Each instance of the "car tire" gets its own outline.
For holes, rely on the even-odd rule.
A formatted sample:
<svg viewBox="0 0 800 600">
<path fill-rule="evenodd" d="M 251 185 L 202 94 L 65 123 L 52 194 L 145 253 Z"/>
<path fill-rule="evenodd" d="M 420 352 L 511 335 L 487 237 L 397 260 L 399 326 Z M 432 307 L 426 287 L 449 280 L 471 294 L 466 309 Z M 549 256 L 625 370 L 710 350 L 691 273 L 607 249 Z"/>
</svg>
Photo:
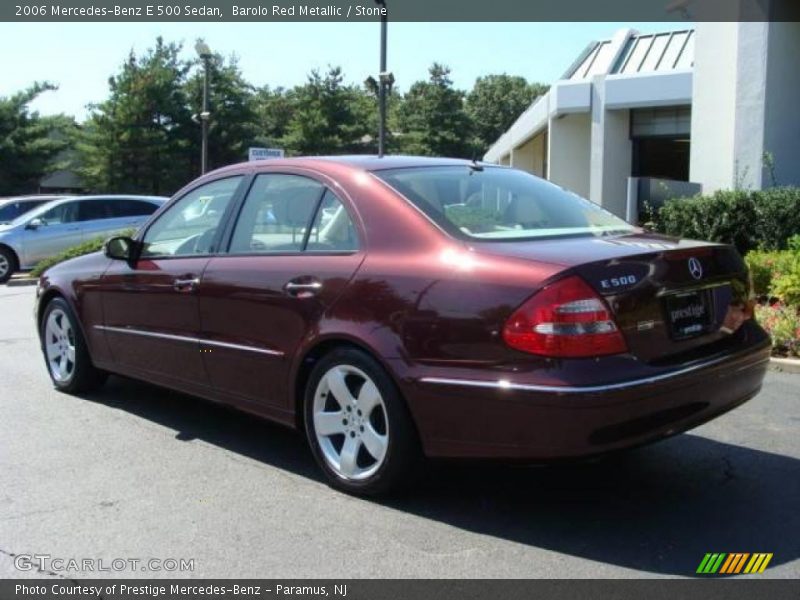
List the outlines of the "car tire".
<svg viewBox="0 0 800 600">
<path fill-rule="evenodd" d="M 11 277 L 17 268 L 16 258 L 12 251 L 6 248 L 0 247 L 0 284 L 6 283 Z"/>
<path fill-rule="evenodd" d="M 40 325 L 40 338 L 43 353 L 48 372 L 56 389 L 71 394 L 76 394 L 96 390 L 104 384 L 108 374 L 93 365 L 80 327 L 68 303 L 62 298 L 54 298 L 46 305 Z"/>
<path fill-rule="evenodd" d="M 333 487 L 351 494 L 373 496 L 396 490 L 410 482 L 419 471 L 422 463 L 420 447 L 414 424 L 405 402 L 391 378 L 380 364 L 364 352 L 354 348 L 339 348 L 326 355 L 316 363 L 311 372 L 305 389 L 304 404 L 305 428 L 314 457 Z"/>
</svg>

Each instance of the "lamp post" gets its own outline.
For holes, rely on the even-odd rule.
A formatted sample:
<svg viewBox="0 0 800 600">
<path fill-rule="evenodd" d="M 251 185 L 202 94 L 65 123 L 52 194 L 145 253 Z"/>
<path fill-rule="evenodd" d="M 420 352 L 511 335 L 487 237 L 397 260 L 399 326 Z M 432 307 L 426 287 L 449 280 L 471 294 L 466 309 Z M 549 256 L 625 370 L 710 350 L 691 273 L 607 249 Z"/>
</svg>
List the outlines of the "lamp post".
<svg viewBox="0 0 800 600">
<path fill-rule="evenodd" d="M 208 124 L 210 113 L 208 109 L 209 85 L 209 76 L 210 62 L 212 55 L 210 48 L 204 41 L 198 39 L 195 48 L 199 56 L 203 60 L 204 70 L 204 79 L 203 86 L 202 107 L 200 115 L 199 114 L 202 134 L 201 149 L 201 174 L 206 174 L 208 163 Z"/>
<path fill-rule="evenodd" d="M 383 157 L 385 152 L 386 132 L 386 118 L 387 86 L 391 86 L 394 80 L 392 74 L 387 72 L 387 30 L 388 16 L 386 8 L 386 0 L 375 0 L 375 3 L 383 9 L 381 16 L 380 66 L 378 96 L 379 94 L 379 123 L 378 156 Z"/>
</svg>

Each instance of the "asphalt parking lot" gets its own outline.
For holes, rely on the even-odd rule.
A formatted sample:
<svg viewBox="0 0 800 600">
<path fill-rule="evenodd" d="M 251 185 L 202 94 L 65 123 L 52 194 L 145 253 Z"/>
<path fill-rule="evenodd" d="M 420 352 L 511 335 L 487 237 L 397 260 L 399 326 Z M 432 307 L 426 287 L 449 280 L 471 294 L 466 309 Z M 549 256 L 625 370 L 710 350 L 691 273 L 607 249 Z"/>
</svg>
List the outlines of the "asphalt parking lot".
<svg viewBox="0 0 800 600">
<path fill-rule="evenodd" d="M 13 557 L 23 554 L 110 561 L 116 558 L 194 558 L 194 572 L 105 572 L 103 576 L 296 577 L 635 577 L 692 576 L 705 552 L 774 552 L 774 557 L 763 577 L 800 578 L 800 375 L 770 372 L 763 392 L 753 401 L 710 424 L 657 445 L 593 464 L 541 468 L 499 467 L 487 465 L 435 465 L 412 493 L 378 502 L 358 499 L 332 491 L 324 484 L 301 437 L 281 427 L 141 383 L 113 377 L 102 391 L 82 399 L 55 392 L 46 374 L 31 318 L 33 287 L 0 289 L 0 577 L 39 576 L 43 573 L 16 571 Z M 49 575 L 91 578 L 90 572 L 58 571 Z"/>
</svg>

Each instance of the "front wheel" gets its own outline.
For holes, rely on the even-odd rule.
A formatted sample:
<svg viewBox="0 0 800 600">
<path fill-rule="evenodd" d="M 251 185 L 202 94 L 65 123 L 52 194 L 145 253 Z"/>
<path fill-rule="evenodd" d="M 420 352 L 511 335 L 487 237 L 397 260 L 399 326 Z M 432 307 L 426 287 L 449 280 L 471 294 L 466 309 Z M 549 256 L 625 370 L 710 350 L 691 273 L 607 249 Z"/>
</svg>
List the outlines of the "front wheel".
<svg viewBox="0 0 800 600">
<path fill-rule="evenodd" d="M 376 495 L 396 488 L 409 480 L 419 466 L 420 451 L 413 422 L 401 395 L 384 369 L 371 357 L 357 349 L 341 348 L 323 357 L 315 366 L 309 378 L 305 394 L 305 426 L 314 457 L 333 486 L 346 492 L 365 495 Z"/>
<path fill-rule="evenodd" d="M 0 284 L 5 283 L 11 278 L 16 266 L 15 256 L 5 248 L 0 247 Z"/>
<path fill-rule="evenodd" d="M 91 391 L 101 386 L 107 378 L 107 373 L 96 369 L 91 361 L 83 335 L 67 302 L 61 298 L 54 298 L 46 307 L 41 324 L 41 336 L 42 348 L 50 377 L 57 389 L 69 393 L 77 393 Z"/>
</svg>

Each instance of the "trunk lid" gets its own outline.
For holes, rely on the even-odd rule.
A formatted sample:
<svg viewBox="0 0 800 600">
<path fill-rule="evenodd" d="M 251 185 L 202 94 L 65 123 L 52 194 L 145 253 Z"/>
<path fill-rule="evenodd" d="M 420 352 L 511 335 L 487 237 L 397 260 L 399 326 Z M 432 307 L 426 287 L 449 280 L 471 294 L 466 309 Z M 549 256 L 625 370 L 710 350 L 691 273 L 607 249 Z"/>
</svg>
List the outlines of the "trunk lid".
<svg viewBox="0 0 800 600">
<path fill-rule="evenodd" d="M 733 247 L 642 233 L 611 238 L 580 238 L 502 243 L 483 243 L 474 246 L 477 251 L 563 265 L 570 272 L 579 274 L 608 304 L 632 354 L 640 360 L 653 364 L 666 364 L 686 358 L 687 354 L 699 357 L 714 352 L 741 324 L 749 294 L 748 276 L 744 262 Z"/>
</svg>

